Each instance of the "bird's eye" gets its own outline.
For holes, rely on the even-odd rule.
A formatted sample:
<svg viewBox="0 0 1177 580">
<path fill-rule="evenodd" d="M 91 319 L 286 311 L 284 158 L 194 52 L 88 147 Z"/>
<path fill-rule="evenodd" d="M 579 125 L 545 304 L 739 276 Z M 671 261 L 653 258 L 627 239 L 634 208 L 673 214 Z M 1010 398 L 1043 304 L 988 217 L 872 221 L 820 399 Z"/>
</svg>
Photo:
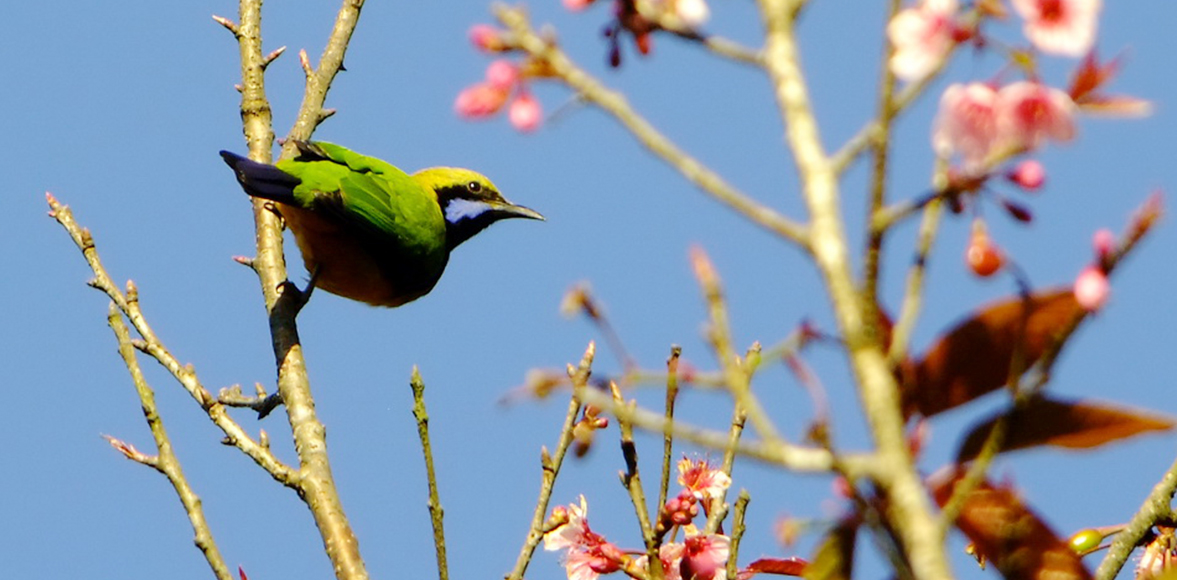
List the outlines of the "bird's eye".
<svg viewBox="0 0 1177 580">
<path fill-rule="evenodd" d="M 482 190 L 482 184 L 477 181 L 472 181 L 467 184 L 467 188 L 469 192 L 474 193 L 480 193 Z"/>
</svg>

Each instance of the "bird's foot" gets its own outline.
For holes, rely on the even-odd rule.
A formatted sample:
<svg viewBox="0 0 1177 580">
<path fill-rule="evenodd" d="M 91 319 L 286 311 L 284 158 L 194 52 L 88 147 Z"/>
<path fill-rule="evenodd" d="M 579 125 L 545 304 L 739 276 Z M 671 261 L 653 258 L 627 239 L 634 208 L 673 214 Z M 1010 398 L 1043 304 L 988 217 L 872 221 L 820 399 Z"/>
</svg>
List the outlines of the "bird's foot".
<svg viewBox="0 0 1177 580">
<path fill-rule="evenodd" d="M 315 288 L 320 269 L 316 267 L 305 287 L 300 289 L 292 282 L 287 279 L 281 286 L 284 297 L 288 292 L 294 301 L 295 314 L 299 313 L 304 306 L 308 303 Z"/>
<path fill-rule="evenodd" d="M 303 289 L 298 288 L 293 282 L 286 280 L 279 285 L 280 293 L 279 300 L 283 299 L 290 300 L 295 316 L 306 306 L 313 292 L 314 284 L 310 283 Z"/>
<path fill-rule="evenodd" d="M 278 218 L 281 229 L 286 229 L 286 224 L 285 219 L 281 212 L 275 203 L 271 201 L 267 201 L 263 203 L 263 208 L 271 213 Z"/>
</svg>

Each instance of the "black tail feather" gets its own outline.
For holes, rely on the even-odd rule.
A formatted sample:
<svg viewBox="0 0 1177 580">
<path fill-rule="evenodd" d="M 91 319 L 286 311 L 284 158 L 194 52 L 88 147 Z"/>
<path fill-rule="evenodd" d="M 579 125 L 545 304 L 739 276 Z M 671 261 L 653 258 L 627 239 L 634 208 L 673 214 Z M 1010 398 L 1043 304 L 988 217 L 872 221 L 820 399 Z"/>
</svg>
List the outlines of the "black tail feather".
<svg viewBox="0 0 1177 580">
<path fill-rule="evenodd" d="M 220 155 L 234 171 L 238 180 L 247 194 L 251 196 L 289 204 L 295 203 L 293 189 L 301 183 L 299 179 L 279 169 L 272 165 L 260 163 L 228 151 L 220 151 Z"/>
</svg>

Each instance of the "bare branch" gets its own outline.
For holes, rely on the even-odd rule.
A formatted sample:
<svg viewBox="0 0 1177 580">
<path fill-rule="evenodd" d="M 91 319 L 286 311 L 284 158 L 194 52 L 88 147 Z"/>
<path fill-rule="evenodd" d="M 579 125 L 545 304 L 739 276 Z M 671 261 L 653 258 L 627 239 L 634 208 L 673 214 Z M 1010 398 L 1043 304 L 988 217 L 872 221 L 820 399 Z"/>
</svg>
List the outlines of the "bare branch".
<svg viewBox="0 0 1177 580">
<path fill-rule="evenodd" d="M 413 414 L 416 420 L 425 462 L 429 497 L 427 503 L 431 518 L 437 563 L 439 580 L 448 580 L 448 573 L 444 528 L 443 524 L 444 510 L 440 502 L 428 429 L 429 419 L 424 400 L 424 394 L 425 386 L 419 372 L 418 368 L 414 366 L 412 372 L 410 383 L 414 401 Z"/>
<path fill-rule="evenodd" d="M 129 458 L 152 467 L 164 475 L 173 486 L 187 514 L 195 535 L 194 542 L 204 555 L 217 580 L 232 580 L 232 574 L 219 551 L 203 511 L 201 501 L 192 489 L 184 474 L 178 459 L 174 453 L 171 442 L 155 404 L 154 392 L 146 380 L 136 358 L 135 349 L 131 345 L 130 333 L 118 309 L 112 303 L 108 316 L 108 322 L 116 337 L 119 347 L 119 352 L 130 374 L 138 395 L 144 415 L 152 434 L 159 456 L 149 458 L 140 453 L 132 446 L 111 437 L 106 437 L 111 444 Z"/>
</svg>

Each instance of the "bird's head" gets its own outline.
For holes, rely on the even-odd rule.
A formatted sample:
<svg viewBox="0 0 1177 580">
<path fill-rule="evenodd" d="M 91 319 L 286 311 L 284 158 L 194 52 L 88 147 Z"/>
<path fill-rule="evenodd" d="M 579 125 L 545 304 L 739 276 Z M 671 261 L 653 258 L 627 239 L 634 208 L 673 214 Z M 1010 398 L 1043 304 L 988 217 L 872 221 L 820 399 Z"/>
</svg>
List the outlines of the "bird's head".
<svg viewBox="0 0 1177 580">
<path fill-rule="evenodd" d="M 446 167 L 435 167 L 419 171 L 411 176 L 420 183 L 435 192 L 437 199 L 446 221 L 447 235 L 447 246 L 451 250 L 495 222 L 503 219 L 522 218 L 544 220 L 543 216 L 534 210 L 514 204 L 505 199 L 491 181 L 483 175 L 467 169 Z"/>
</svg>

